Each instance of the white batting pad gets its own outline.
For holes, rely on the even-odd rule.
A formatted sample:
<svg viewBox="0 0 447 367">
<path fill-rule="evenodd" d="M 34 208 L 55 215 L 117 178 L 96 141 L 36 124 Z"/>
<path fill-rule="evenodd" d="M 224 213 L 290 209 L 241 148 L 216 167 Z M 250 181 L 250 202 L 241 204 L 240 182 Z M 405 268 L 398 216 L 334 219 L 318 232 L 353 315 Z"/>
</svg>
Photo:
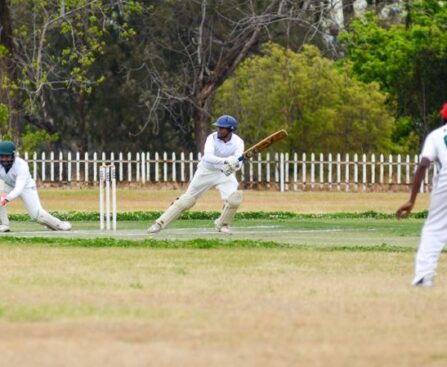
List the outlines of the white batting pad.
<svg viewBox="0 0 447 367">
<path fill-rule="evenodd" d="M 40 209 L 39 212 L 38 216 L 36 220 L 37 223 L 47 226 L 49 229 L 57 231 L 67 231 L 71 229 L 71 223 L 62 221 L 55 217 L 51 215 L 43 209 Z"/>
<path fill-rule="evenodd" d="M 216 228 L 219 229 L 225 225 L 229 225 L 232 223 L 237 210 L 241 204 L 243 196 L 241 191 L 235 191 L 229 196 L 224 205 L 224 207 L 220 216 L 215 222 Z"/>
<path fill-rule="evenodd" d="M 197 200 L 192 196 L 186 193 L 175 200 L 171 205 L 156 221 L 163 229 L 179 217 L 183 211 L 187 210 L 194 206 Z"/>
</svg>

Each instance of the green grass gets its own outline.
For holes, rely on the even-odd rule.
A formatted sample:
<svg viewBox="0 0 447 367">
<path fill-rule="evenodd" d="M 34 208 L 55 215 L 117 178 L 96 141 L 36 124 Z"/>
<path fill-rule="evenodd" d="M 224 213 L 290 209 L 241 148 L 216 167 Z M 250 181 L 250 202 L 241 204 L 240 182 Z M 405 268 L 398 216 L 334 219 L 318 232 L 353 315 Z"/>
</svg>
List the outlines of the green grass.
<svg viewBox="0 0 447 367">
<path fill-rule="evenodd" d="M 323 214 L 303 214 L 287 211 L 272 211 L 268 212 L 262 211 L 252 211 L 248 212 L 237 212 L 235 218 L 240 220 L 244 219 L 248 220 L 255 219 L 269 220 L 290 219 L 368 219 L 372 218 L 377 219 L 394 219 L 396 215 L 388 213 L 382 213 L 374 211 L 329 213 Z M 154 220 L 158 218 L 162 213 L 161 211 L 134 211 L 132 212 L 119 212 L 116 218 L 120 221 L 131 221 Z M 76 221 L 99 221 L 99 212 L 65 212 L 53 211 L 52 214 L 63 220 Z M 215 220 L 221 213 L 217 211 L 189 211 L 182 214 L 180 219 L 187 220 Z M 25 214 L 11 214 L 10 219 L 14 221 L 29 221 L 29 216 Z M 416 212 L 411 214 L 409 218 L 426 218 L 427 211 Z"/>
</svg>

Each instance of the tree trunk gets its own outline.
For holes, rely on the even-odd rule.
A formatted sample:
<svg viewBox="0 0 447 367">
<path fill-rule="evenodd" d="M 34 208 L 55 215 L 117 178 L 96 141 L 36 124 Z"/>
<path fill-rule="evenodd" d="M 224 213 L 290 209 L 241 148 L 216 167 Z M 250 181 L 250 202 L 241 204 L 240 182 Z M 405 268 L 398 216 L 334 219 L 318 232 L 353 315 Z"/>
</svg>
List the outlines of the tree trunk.
<svg viewBox="0 0 447 367">
<path fill-rule="evenodd" d="M 194 124 L 195 139 L 197 151 L 203 152 L 203 151 L 207 136 L 208 136 L 211 130 L 210 124 L 212 104 L 214 99 L 215 93 L 214 86 L 207 85 L 201 88 L 201 92 L 199 92 L 199 96 L 196 100 L 195 126 Z M 207 93 L 204 90 L 213 90 Z"/>
<path fill-rule="evenodd" d="M 10 14 L 8 0 L 0 0 L 0 45 L 5 48 L 7 53 L 0 60 L 0 103 L 7 105 L 9 112 L 8 131 L 1 131 L 2 134 L 8 133 L 12 133 L 13 139 L 16 143 L 19 143 L 21 132 L 18 116 L 18 110 L 17 97 L 10 91 L 10 85 L 17 83 L 17 72 L 14 60 L 15 51 L 12 28 L 12 22 Z M 7 80 L 7 85 L 3 85 L 3 80 Z"/>
</svg>

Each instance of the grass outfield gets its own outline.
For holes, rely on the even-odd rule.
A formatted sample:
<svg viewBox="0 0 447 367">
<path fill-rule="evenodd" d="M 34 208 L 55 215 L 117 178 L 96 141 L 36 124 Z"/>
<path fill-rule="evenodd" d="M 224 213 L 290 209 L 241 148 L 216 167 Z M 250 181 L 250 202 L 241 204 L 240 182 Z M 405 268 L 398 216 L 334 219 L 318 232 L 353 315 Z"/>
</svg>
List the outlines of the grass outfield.
<svg viewBox="0 0 447 367">
<path fill-rule="evenodd" d="M 441 258 L 440 275 L 433 289 L 416 289 L 410 286 L 414 255 L 422 220 L 415 218 L 399 222 L 391 218 L 350 218 L 323 216 L 319 218 L 267 219 L 237 220 L 233 236 L 220 236 L 211 231 L 211 220 L 179 220 L 170 229 L 150 238 L 144 233 L 148 223 L 137 221 L 120 222 L 116 235 L 100 234 L 95 221 L 74 222 L 74 232 L 64 234 L 48 231 L 31 222 L 13 222 L 15 232 L 0 237 L 0 288 L 3 292 L 0 301 L 0 361 L 6 366 L 100 366 L 175 366 L 179 365 L 208 366 L 414 366 L 443 366 L 447 364 L 444 310 L 447 306 L 447 265 Z"/>
<path fill-rule="evenodd" d="M 226 247 L 202 249 L 188 248 L 83 247 L 69 246 L 62 240 L 49 245 L 40 240 L 29 244 L 2 244 L 1 249 L 0 288 L 3 292 L 0 304 L 0 358 L 4 366 L 94 366 L 98 365 L 117 366 L 237 366 L 445 366 L 447 362 L 445 309 L 447 305 L 447 266 L 442 262 L 436 287 L 429 290 L 411 288 L 409 284 L 414 255 L 412 251 L 362 251 L 350 249 L 312 251 L 299 247 L 277 248 L 234 248 Z"/>
<path fill-rule="evenodd" d="M 447 305 L 447 264 L 442 257 L 434 289 L 416 289 L 410 286 L 415 251 L 423 219 L 413 218 L 399 222 L 390 216 L 337 215 L 307 216 L 298 215 L 293 218 L 264 217 L 255 219 L 240 218 L 236 221 L 232 237 L 214 233 L 212 219 L 179 220 L 168 229 L 154 236 L 147 236 L 146 231 L 152 220 L 119 221 L 117 233 L 100 232 L 96 220 L 74 221 L 72 233 L 52 232 L 17 215 L 11 225 L 12 233 L 0 235 L 0 364 L 7 366 L 283 366 L 446 366 L 447 322 L 443 316 Z M 407 198 L 407 194 L 279 193 L 246 192 L 243 211 L 276 210 L 309 213 L 327 213 L 373 211 L 391 213 Z M 97 212 L 97 190 L 57 190 L 49 189 L 40 191 L 43 204 L 50 210 Z M 119 202 L 120 212 L 142 210 L 161 210 L 179 193 L 166 191 L 120 190 Z M 195 209 L 218 210 L 221 205 L 217 192 L 210 192 Z M 11 213 L 24 213 L 20 203 L 11 203 L 8 207 Z M 426 209 L 427 196 L 423 195 L 415 211 Z"/>
</svg>

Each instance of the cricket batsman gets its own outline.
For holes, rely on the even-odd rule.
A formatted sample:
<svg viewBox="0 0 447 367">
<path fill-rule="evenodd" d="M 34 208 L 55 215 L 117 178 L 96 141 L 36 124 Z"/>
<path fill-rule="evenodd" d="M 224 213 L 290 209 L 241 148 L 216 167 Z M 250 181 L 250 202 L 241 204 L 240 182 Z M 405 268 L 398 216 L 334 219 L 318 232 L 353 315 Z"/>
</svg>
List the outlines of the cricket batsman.
<svg viewBox="0 0 447 367">
<path fill-rule="evenodd" d="M 224 204 L 220 217 L 215 221 L 216 231 L 226 234 L 231 234 L 229 227 L 233 220 L 235 214 L 242 201 L 242 192 L 237 190 L 239 185 L 234 173 L 241 167 L 240 161 L 238 159 L 244 153 L 244 141 L 235 133 L 238 121 L 233 117 L 228 115 L 224 115 L 219 117 L 214 124 L 217 128 L 217 132 L 212 133 L 207 137 L 204 149 L 204 154 L 200 162 L 192 180 L 186 192 L 174 201 L 171 205 L 155 222 L 148 230 L 148 233 L 152 234 L 156 233 L 165 228 L 173 221 L 179 217 L 183 211 L 187 210 L 194 206 L 199 197 L 213 187 L 217 187 Z"/>
<path fill-rule="evenodd" d="M 416 171 L 412 186 L 410 199 L 397 210 L 396 215 L 399 219 L 409 214 L 412 210 L 422 182 L 425 176 L 426 171 L 433 161 L 439 166 L 439 175 L 434 179 L 428 216 L 423 226 L 420 243 L 416 256 L 415 265 L 415 275 L 412 283 L 414 286 L 427 287 L 431 287 L 436 273 L 435 272 L 441 252 L 447 241 L 447 103 L 445 103 L 440 113 L 443 124 L 441 127 L 431 132 L 426 138 L 421 155 L 421 159 Z"/>
<path fill-rule="evenodd" d="M 37 191 L 35 181 L 31 176 L 27 162 L 16 155 L 16 147 L 14 143 L 10 141 L 0 141 L 0 180 L 5 181 L 4 189 L 0 196 L 0 232 L 10 232 L 9 221 L 6 209 L 7 204 L 18 197 L 22 200 L 32 220 L 38 223 L 46 226 L 52 230 L 66 231 L 71 229 L 71 224 L 60 220 L 51 215 L 42 208 Z"/>
</svg>

